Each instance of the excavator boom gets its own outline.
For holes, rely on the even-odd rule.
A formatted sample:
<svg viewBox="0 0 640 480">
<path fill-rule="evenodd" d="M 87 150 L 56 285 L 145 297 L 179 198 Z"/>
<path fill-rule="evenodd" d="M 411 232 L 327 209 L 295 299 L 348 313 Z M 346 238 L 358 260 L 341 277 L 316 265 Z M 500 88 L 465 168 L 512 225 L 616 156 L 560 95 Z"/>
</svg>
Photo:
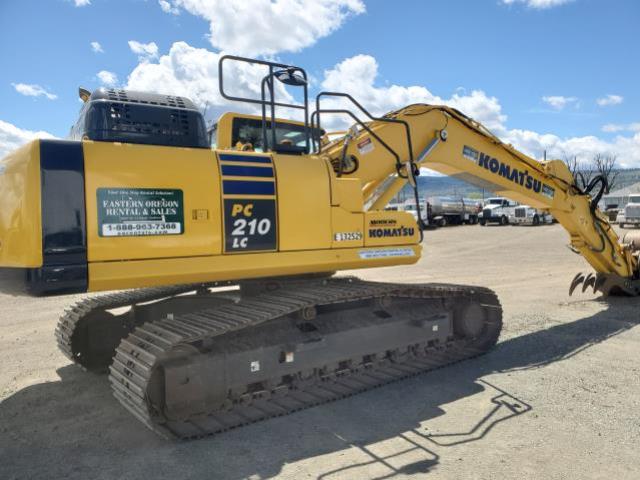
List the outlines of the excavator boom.
<svg viewBox="0 0 640 480">
<path fill-rule="evenodd" d="M 580 188 L 565 163 L 559 160 L 538 161 L 504 143 L 479 123 L 450 107 L 418 104 L 407 106 L 380 119 L 367 122 L 367 130 L 362 129 L 346 150 L 346 156 L 357 156 L 361 168 L 351 175 L 358 176 L 364 184 L 365 202 L 373 210 L 383 208 L 411 178 L 411 166 L 404 164 L 398 169 L 390 150 L 397 152 L 402 159 L 412 158 L 413 171 L 425 167 L 479 186 L 500 195 L 550 212 L 567 231 L 570 239 L 570 248 L 584 257 L 594 269 L 598 276 L 582 277 L 604 293 L 623 293 L 633 295 L 640 293 L 638 278 L 638 256 L 633 244 L 638 241 L 630 237 L 621 242 L 608 220 L 596 207 L 607 187 L 605 178 L 597 177 L 587 186 Z M 329 158 L 343 157 L 344 139 L 326 148 L 325 153 Z M 362 143 L 372 144 L 365 152 L 357 147 Z M 412 140 L 407 142 L 407 127 Z M 401 123 L 390 123 L 389 118 Z M 408 150 L 411 144 L 414 151 Z"/>
</svg>

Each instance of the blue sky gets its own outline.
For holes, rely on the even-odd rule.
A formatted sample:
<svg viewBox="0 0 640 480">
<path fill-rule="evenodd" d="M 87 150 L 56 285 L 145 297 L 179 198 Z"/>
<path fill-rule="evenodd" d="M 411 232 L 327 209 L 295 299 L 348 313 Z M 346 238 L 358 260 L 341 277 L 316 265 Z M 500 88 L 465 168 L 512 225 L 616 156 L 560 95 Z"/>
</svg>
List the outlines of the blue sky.
<svg viewBox="0 0 640 480">
<path fill-rule="evenodd" d="M 77 86 L 94 89 L 104 83 L 186 94 L 201 104 L 207 102 L 228 110 L 214 91 L 217 81 L 211 68 L 220 52 L 267 56 L 302 65 L 312 74 L 317 89 L 343 86 L 379 112 L 403 106 L 394 102 L 427 101 L 451 103 L 489 125 L 496 133 L 536 157 L 545 149 L 559 156 L 565 153 L 587 156 L 593 152 L 608 152 L 618 155 L 626 166 L 640 166 L 640 65 L 638 61 L 640 4 L 637 0 L 416 0 L 412 1 L 358 0 L 160 0 L 2 0 L 0 7 L 0 128 L 0 144 L 12 145 L 37 131 L 65 137 L 78 112 Z M 91 42 L 99 42 L 101 52 L 92 48 Z"/>
</svg>

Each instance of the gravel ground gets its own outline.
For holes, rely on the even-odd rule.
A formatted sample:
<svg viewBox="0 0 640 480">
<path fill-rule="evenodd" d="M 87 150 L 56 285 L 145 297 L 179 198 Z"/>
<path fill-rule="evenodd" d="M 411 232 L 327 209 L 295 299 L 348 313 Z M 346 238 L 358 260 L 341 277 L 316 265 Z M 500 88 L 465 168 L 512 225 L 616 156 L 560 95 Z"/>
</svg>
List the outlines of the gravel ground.
<svg viewBox="0 0 640 480">
<path fill-rule="evenodd" d="M 478 284 L 496 289 L 505 310 L 505 328 L 498 347 L 487 355 L 335 403 L 260 423 L 204 440 L 176 443 L 161 440 L 131 417 L 111 396 L 106 377 L 85 373 L 70 364 L 55 348 L 53 330 L 63 307 L 81 297 L 31 299 L 0 295 L 0 478 L 208 479 L 269 478 L 365 479 L 402 478 L 457 479 L 638 479 L 640 474 L 640 337 L 638 299 L 614 299 L 605 302 L 590 293 L 567 297 L 568 284 L 576 272 L 589 270 L 585 262 L 565 248 L 567 237 L 559 225 L 536 227 L 452 227 L 426 233 L 426 254 L 417 266 L 363 271 L 358 275 L 371 280 Z"/>
</svg>

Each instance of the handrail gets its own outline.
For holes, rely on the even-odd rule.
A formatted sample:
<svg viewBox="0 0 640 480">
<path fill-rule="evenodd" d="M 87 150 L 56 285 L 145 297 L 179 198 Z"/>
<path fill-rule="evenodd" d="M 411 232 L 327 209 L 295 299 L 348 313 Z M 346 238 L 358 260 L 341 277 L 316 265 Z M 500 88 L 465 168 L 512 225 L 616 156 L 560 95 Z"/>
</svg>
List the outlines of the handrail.
<svg viewBox="0 0 640 480">
<path fill-rule="evenodd" d="M 263 147 L 266 151 L 269 145 L 267 134 L 267 126 L 266 113 L 267 104 L 270 108 L 271 149 L 276 150 L 276 119 L 275 110 L 276 106 L 304 110 L 305 147 L 306 153 L 310 152 L 310 146 L 311 135 L 309 127 L 308 83 L 308 77 L 306 71 L 300 67 L 270 61 L 253 59 L 231 55 L 223 55 L 218 62 L 218 72 L 219 90 L 222 97 L 228 100 L 257 104 L 261 105 L 262 117 L 262 127 Z M 223 66 L 225 61 L 236 61 L 267 66 L 270 72 L 261 80 L 261 99 L 237 96 L 228 94 L 224 89 L 224 70 Z M 300 72 L 304 80 L 303 88 L 304 90 L 304 104 L 279 102 L 275 101 L 275 92 L 273 80 L 277 72 L 275 69 L 290 70 Z M 266 98 L 267 93 L 264 86 L 267 85 L 269 98 Z"/>
<path fill-rule="evenodd" d="M 261 65 L 270 67 L 270 74 L 272 74 L 274 67 L 283 69 L 294 68 L 300 71 L 306 80 L 308 78 L 305 70 L 299 67 L 280 63 L 254 59 L 231 55 L 225 55 L 218 61 L 218 72 L 219 90 L 222 97 L 231 101 L 235 101 L 258 104 L 263 104 L 264 100 L 231 95 L 225 92 L 224 87 L 224 82 L 223 63 L 229 60 Z M 274 102 L 274 105 L 284 107 L 300 109 L 305 109 L 305 105 L 293 103 Z"/>
<path fill-rule="evenodd" d="M 370 128 L 349 110 L 335 109 L 328 109 L 320 111 L 316 110 L 311 115 L 311 128 L 314 139 L 320 131 L 319 119 L 316 126 L 314 119 L 319 117 L 319 113 L 345 114 L 349 116 L 359 125 L 377 140 L 389 153 L 395 157 L 396 161 L 396 165 L 401 165 L 400 157 L 389 145 Z"/>
<path fill-rule="evenodd" d="M 346 98 L 372 121 L 376 121 L 390 123 L 395 123 L 403 125 L 405 129 L 409 154 L 409 161 L 413 166 L 414 162 L 412 143 L 410 128 L 408 122 L 401 120 L 384 117 L 375 117 L 367 110 L 354 98 L 349 94 L 341 92 L 322 91 L 316 95 L 316 112 L 318 112 L 318 121 L 317 128 L 321 129 L 320 120 L 320 113 L 335 113 L 346 112 L 346 110 L 340 110 L 339 112 L 335 112 L 328 109 L 322 110 L 320 107 L 320 101 L 321 97 L 339 97 Z M 357 121 L 360 125 L 363 122 Z"/>
</svg>

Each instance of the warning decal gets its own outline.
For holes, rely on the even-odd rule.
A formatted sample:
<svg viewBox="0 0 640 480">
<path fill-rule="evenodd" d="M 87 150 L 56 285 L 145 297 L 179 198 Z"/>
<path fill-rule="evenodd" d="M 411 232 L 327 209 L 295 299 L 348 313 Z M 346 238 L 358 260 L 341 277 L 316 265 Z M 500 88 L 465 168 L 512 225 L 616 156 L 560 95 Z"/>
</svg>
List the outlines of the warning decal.
<svg viewBox="0 0 640 480">
<path fill-rule="evenodd" d="M 184 214 L 183 191 L 178 189 L 122 188 L 98 188 L 97 193 L 98 223 L 98 234 L 103 237 L 126 236 L 177 235 L 184 233 Z"/>
<path fill-rule="evenodd" d="M 374 145 L 371 139 L 372 138 L 367 137 L 357 143 L 357 147 L 360 154 L 363 155 L 369 153 L 374 150 Z"/>
</svg>

